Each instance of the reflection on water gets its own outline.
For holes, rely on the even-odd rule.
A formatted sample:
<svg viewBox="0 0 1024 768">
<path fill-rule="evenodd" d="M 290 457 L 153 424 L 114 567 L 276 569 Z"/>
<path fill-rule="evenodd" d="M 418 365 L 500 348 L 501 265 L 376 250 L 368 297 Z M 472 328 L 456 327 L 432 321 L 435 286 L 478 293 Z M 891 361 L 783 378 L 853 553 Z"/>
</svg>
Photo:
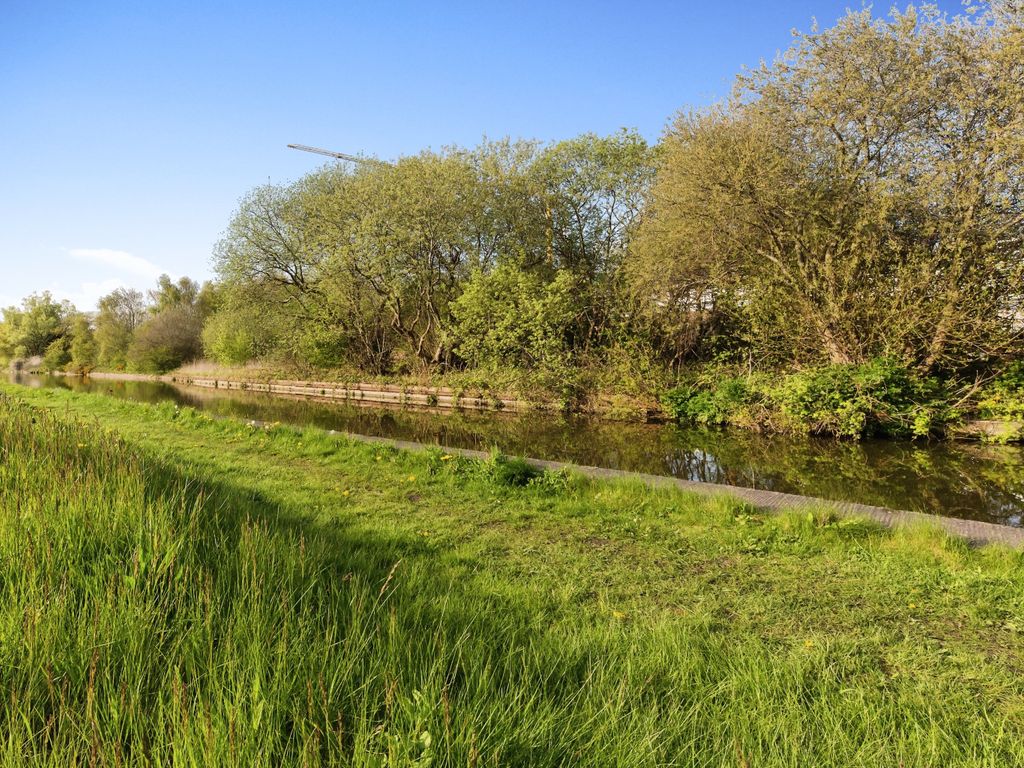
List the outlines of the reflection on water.
<svg viewBox="0 0 1024 768">
<path fill-rule="evenodd" d="M 29 386 L 63 387 L 149 402 L 171 401 L 216 415 L 273 421 L 451 446 L 486 450 L 496 446 L 504 453 L 680 477 L 692 480 L 747 486 L 1020 526 L 1024 525 L 1024 451 L 1021 447 L 946 443 L 916 443 L 878 440 L 853 443 L 822 439 L 683 428 L 672 426 L 605 422 L 583 417 L 564 417 L 535 414 L 516 415 L 362 407 L 341 403 L 296 399 L 246 392 L 202 389 L 149 381 L 140 382 L 56 377 L 20 376 L 14 380 Z"/>
</svg>

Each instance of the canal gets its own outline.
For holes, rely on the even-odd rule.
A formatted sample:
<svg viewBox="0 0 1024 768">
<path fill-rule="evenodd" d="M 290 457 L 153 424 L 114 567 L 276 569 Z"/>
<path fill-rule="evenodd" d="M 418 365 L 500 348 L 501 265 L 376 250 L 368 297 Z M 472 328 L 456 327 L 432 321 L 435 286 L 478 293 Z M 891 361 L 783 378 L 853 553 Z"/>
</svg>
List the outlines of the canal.
<svg viewBox="0 0 1024 768">
<path fill-rule="evenodd" d="M 508 454 L 679 477 L 684 479 L 751 487 L 1024 527 L 1024 447 L 967 443 L 869 440 L 857 443 L 798 436 L 763 435 L 750 432 L 684 428 L 671 425 L 634 424 L 534 413 L 520 415 L 372 407 L 236 391 L 212 390 L 154 381 L 127 381 L 15 374 L 13 381 L 30 387 L 60 387 L 152 403 L 170 401 L 218 416 L 263 420 L 478 450 L 496 449 Z"/>
</svg>

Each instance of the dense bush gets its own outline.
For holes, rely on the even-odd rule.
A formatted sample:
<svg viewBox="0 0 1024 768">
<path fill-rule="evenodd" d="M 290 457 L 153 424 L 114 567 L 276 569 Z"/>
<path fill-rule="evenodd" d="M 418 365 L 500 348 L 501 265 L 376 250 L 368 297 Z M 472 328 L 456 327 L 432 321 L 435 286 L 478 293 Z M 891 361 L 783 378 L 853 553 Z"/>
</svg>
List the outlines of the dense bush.
<svg viewBox="0 0 1024 768">
<path fill-rule="evenodd" d="M 71 369 L 76 373 L 87 374 L 96 366 L 98 350 L 93 329 L 88 318 L 83 315 L 77 315 L 72 322 L 70 333 L 70 343 L 69 348 Z"/>
<path fill-rule="evenodd" d="M 128 352 L 128 363 L 133 370 L 149 373 L 161 373 L 175 368 L 198 357 L 201 351 L 202 316 L 193 306 L 181 304 L 172 306 L 145 320 L 137 329 Z"/>
<path fill-rule="evenodd" d="M 74 312 L 74 307 L 67 301 L 57 302 L 49 292 L 31 295 L 24 299 L 20 307 L 3 307 L 0 325 L 0 358 L 27 357 L 46 354 L 53 343 L 67 334 L 69 326 L 69 321 Z"/>
<path fill-rule="evenodd" d="M 264 356 L 272 349 L 276 335 L 266 322 L 266 314 L 252 305 L 238 308 L 223 308 L 207 319 L 202 331 L 202 347 L 207 356 L 223 364 L 242 364 L 250 360 Z"/>
<path fill-rule="evenodd" d="M 663 402 L 670 414 L 678 421 L 706 426 L 738 425 L 743 420 L 743 415 L 751 404 L 759 398 L 759 393 L 751 385 L 751 377 L 726 377 L 713 384 L 703 380 L 677 387 L 664 394 Z"/>
<path fill-rule="evenodd" d="M 52 371 L 62 371 L 67 366 L 71 359 L 68 347 L 68 340 L 66 336 L 62 336 L 53 340 L 46 348 L 43 357 L 43 366 L 45 370 Z"/>
<path fill-rule="evenodd" d="M 764 426 L 778 429 L 849 438 L 883 435 L 903 437 L 924 437 L 938 432 L 961 415 L 947 404 L 947 396 L 938 380 L 918 375 L 898 364 L 887 360 L 876 360 L 862 365 L 833 365 L 810 368 L 777 378 L 760 375 L 729 376 L 716 369 L 709 369 L 699 380 L 671 390 L 664 396 L 664 404 L 671 415 L 680 422 L 708 425 Z"/>
<path fill-rule="evenodd" d="M 122 370 L 126 367 L 128 352 L 135 331 L 148 315 L 142 292 L 134 289 L 120 288 L 101 298 L 98 305 L 99 309 L 95 319 L 95 339 L 97 347 L 97 364 L 105 368 Z"/>
<path fill-rule="evenodd" d="M 574 298 L 578 291 L 575 278 L 569 273 L 560 273 L 552 282 L 546 282 L 537 275 L 511 265 L 504 265 L 488 273 L 478 272 L 467 282 L 464 292 L 453 304 L 458 354 L 473 366 L 502 364 L 531 369 L 551 369 L 563 366 L 571 355 L 571 338 L 572 324 L 578 310 Z"/>
<path fill-rule="evenodd" d="M 1012 364 L 985 389 L 979 399 L 978 407 L 979 415 L 983 418 L 1017 420 L 1024 420 L 1024 362 L 1017 362 Z"/>
<path fill-rule="evenodd" d="M 770 398 L 788 420 L 814 434 L 829 434 L 844 437 L 856 437 L 880 434 L 904 437 L 925 437 L 941 429 L 958 416 L 945 405 L 946 400 L 940 384 L 936 379 L 916 375 L 898 364 L 883 360 L 876 360 L 862 365 L 832 365 L 799 372 L 783 378 L 770 394 Z"/>
<path fill-rule="evenodd" d="M 924 4 L 879 19 L 869 8 L 848 13 L 832 27 L 794 36 L 792 49 L 739 77 L 732 98 L 707 111 L 682 111 L 663 136 L 658 173 L 630 254 L 641 295 L 653 299 L 668 328 L 713 330 L 713 317 L 728 314 L 754 359 L 769 367 L 864 363 L 894 353 L 910 366 L 946 375 L 970 374 L 979 366 L 1018 353 L 1022 336 L 1020 317 L 1024 268 L 1022 200 L 1024 196 L 1024 33 L 1024 8 L 1017 2 L 995 0 L 954 19 Z M 863 406 L 854 405 L 841 429 L 854 430 Z M 686 332 L 679 341 L 695 345 Z"/>
</svg>

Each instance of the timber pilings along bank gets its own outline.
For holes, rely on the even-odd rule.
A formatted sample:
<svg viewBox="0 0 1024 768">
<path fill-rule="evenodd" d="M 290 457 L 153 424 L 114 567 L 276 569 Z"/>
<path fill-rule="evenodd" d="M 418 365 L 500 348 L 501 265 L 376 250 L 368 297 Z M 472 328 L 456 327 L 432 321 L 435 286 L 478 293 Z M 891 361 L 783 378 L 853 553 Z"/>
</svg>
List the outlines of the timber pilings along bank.
<svg viewBox="0 0 1024 768">
<path fill-rule="evenodd" d="M 473 394 L 442 387 L 422 387 L 359 383 L 315 382 L 285 380 L 253 381 L 177 376 L 160 377 L 171 382 L 207 388 L 246 391 L 363 403 L 373 403 L 451 409 L 461 409 L 487 411 L 502 411 L 516 413 L 537 409 L 537 405 L 520 400 L 495 397 L 477 391 Z"/>
</svg>

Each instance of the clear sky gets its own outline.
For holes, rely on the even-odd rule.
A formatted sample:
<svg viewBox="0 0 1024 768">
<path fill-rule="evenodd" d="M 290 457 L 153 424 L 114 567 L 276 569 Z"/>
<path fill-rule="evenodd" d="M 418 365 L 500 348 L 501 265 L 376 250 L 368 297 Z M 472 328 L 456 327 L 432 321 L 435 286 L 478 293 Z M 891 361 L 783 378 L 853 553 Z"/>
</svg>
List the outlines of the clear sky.
<svg viewBox="0 0 1024 768">
<path fill-rule="evenodd" d="M 630 126 L 655 141 L 671 115 L 683 107 L 708 105 L 727 94 L 735 73 L 788 47 L 791 29 L 830 24 L 850 5 L 846 0 L 798 0 L 711 2 L 532 2 L 267 2 L 49 2 L 45 0 L 0 0 L 0 307 L 44 289 L 90 310 L 99 296 L 120 285 L 148 288 L 160 272 L 203 279 L 211 276 L 210 254 L 241 196 L 255 184 L 290 181 L 320 164 L 318 156 L 285 149 L 292 142 L 391 158 L 449 144 L 473 145 L 485 136 L 557 140 L 590 131 L 604 133 Z M 942 7 L 955 12 L 959 4 L 947 0 Z"/>
</svg>

